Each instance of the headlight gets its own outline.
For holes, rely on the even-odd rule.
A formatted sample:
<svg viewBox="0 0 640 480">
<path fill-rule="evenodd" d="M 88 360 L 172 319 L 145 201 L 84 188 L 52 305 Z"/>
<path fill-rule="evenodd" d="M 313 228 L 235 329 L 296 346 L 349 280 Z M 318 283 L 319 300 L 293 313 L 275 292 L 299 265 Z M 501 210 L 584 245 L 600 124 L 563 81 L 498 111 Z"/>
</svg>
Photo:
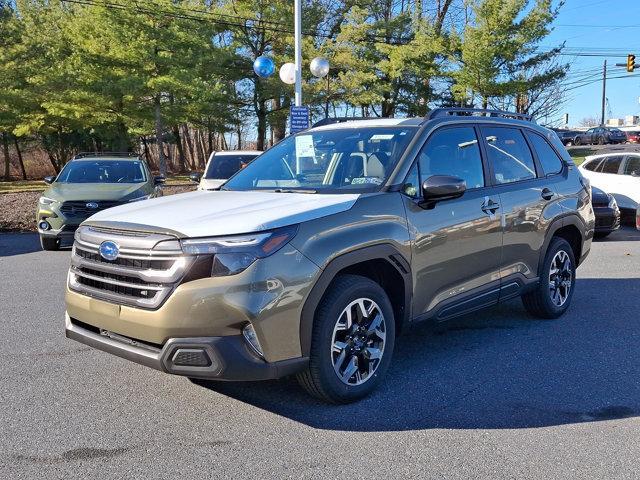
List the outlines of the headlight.
<svg viewBox="0 0 640 480">
<path fill-rule="evenodd" d="M 144 195 L 146 196 L 139 197 L 129 200 L 129 202 L 135 202 L 145 200 L 151 198 L 151 195 Z"/>
<path fill-rule="evenodd" d="M 608 207 L 614 209 L 615 209 L 618 207 L 617 203 L 615 199 L 612 195 L 609 194 L 609 200 Z"/>
<path fill-rule="evenodd" d="M 241 272 L 247 268 L 257 259 L 267 257 L 275 253 L 293 238 L 297 230 L 297 226 L 291 226 L 268 231 L 242 235 L 181 240 L 182 249 L 184 253 L 192 255 L 214 255 L 211 276 L 224 276 L 233 275 Z"/>
<path fill-rule="evenodd" d="M 39 199 L 39 204 L 44 206 L 48 206 L 56 202 L 55 200 L 44 196 L 41 196 Z"/>
</svg>

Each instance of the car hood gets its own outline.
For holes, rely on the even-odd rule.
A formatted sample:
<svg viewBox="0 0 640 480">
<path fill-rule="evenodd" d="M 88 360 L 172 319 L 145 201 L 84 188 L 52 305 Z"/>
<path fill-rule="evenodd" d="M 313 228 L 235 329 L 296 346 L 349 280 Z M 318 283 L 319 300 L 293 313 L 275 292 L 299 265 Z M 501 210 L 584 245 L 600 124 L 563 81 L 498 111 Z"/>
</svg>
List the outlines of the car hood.
<svg viewBox="0 0 640 480">
<path fill-rule="evenodd" d="M 171 231 L 186 237 L 198 237 L 227 235 L 261 231 L 299 223 L 346 211 L 352 207 L 360 194 L 319 194 L 283 193 L 252 191 L 197 191 L 137 202 L 116 207 L 96 213 L 87 223 L 124 228 L 143 230 L 145 226 L 153 230 Z"/>
<path fill-rule="evenodd" d="M 145 184 L 138 183 L 134 184 L 116 184 L 94 183 L 81 184 L 75 183 L 55 183 L 43 193 L 44 196 L 60 202 L 69 201 L 109 200 L 114 201 L 120 200 L 143 188 Z"/>
</svg>

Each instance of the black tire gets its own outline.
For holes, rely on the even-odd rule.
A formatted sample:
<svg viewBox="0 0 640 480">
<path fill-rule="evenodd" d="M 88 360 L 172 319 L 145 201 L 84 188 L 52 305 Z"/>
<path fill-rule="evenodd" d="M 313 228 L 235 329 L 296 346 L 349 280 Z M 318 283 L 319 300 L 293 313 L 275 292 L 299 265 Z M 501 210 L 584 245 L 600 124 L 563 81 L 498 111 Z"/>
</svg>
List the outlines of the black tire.
<svg viewBox="0 0 640 480">
<path fill-rule="evenodd" d="M 605 238 L 611 234 L 613 232 L 595 232 L 594 234 L 594 238 L 597 239 L 601 239 Z"/>
<path fill-rule="evenodd" d="M 544 263 L 540 275 L 540 279 L 539 283 L 534 290 L 522 295 L 522 301 L 525 308 L 530 314 L 536 317 L 546 319 L 554 319 L 559 317 L 569 308 L 575 287 L 575 279 L 576 265 L 574 253 L 571 247 L 567 241 L 558 237 L 554 237 L 550 243 L 546 253 Z M 551 281 L 550 276 L 551 266 L 559 252 L 564 252 L 568 257 L 570 264 L 568 269 L 571 275 L 568 292 L 566 292 L 566 300 L 560 305 L 554 303 L 553 295 L 550 286 Z M 562 293 L 564 287 L 558 287 L 556 284 L 556 290 L 559 289 Z"/>
<path fill-rule="evenodd" d="M 330 285 L 315 312 L 309 365 L 307 369 L 296 376 L 300 385 L 313 396 L 330 403 L 349 403 L 360 399 L 368 395 L 380 384 L 391 362 L 395 339 L 395 324 L 392 306 L 387 295 L 380 285 L 367 278 L 355 275 L 340 275 Z M 361 384 L 349 384 L 339 378 L 334 366 L 334 355 L 338 356 L 337 363 L 342 354 L 333 353 L 334 334 L 344 331 L 346 335 L 359 325 L 375 321 L 369 317 L 354 321 L 351 329 L 337 330 L 337 326 L 344 317 L 343 313 L 349 305 L 360 299 L 369 299 L 369 306 L 373 308 L 373 301 L 381 311 L 385 337 L 383 341 L 381 357 L 373 370 Z M 359 371 L 346 379 L 353 382 L 362 381 L 355 375 L 363 375 L 360 371 L 360 361 L 364 369 L 366 360 L 359 357 L 354 361 Z M 347 365 L 344 369 L 345 376 L 349 365 L 349 355 L 345 353 L 347 361 L 337 365 L 340 372 L 340 365 Z M 368 341 L 379 341 L 380 336 L 372 335 Z M 344 347 L 345 352 L 354 350 Z M 356 315 L 360 309 L 355 305 Z M 355 335 L 359 335 L 357 329 Z"/>
<path fill-rule="evenodd" d="M 574 146 L 580 146 L 581 144 L 582 143 L 580 138 L 578 137 L 576 137 L 573 143 Z"/>
<path fill-rule="evenodd" d="M 605 145 L 606 142 L 604 137 L 599 137 L 597 143 L 599 145 Z"/>
<path fill-rule="evenodd" d="M 53 237 L 46 237 L 40 236 L 40 243 L 43 250 L 48 251 L 56 251 L 60 249 L 60 239 Z"/>
</svg>

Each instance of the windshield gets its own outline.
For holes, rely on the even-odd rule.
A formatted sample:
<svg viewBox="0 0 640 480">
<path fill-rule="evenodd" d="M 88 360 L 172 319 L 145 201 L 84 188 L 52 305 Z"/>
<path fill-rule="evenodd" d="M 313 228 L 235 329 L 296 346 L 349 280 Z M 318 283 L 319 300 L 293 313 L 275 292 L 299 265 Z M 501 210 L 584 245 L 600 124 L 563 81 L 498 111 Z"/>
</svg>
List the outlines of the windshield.
<svg viewBox="0 0 640 480">
<path fill-rule="evenodd" d="M 146 181 L 146 176 L 142 162 L 133 160 L 122 161 L 114 160 L 82 160 L 80 161 L 72 161 L 65 166 L 57 178 L 55 182 L 68 183 L 142 183 Z"/>
<path fill-rule="evenodd" d="M 209 164 L 204 176 L 205 179 L 228 179 L 239 170 L 243 168 L 257 156 L 256 154 L 247 154 L 231 155 L 226 154 L 222 155 L 214 155 Z"/>
<path fill-rule="evenodd" d="M 260 189 L 321 191 L 328 193 L 376 191 L 386 180 L 417 130 L 417 127 L 370 127 L 368 128 L 339 128 L 331 130 L 312 131 L 289 137 L 267 151 L 233 177 L 222 189 L 228 190 L 253 190 Z"/>
</svg>

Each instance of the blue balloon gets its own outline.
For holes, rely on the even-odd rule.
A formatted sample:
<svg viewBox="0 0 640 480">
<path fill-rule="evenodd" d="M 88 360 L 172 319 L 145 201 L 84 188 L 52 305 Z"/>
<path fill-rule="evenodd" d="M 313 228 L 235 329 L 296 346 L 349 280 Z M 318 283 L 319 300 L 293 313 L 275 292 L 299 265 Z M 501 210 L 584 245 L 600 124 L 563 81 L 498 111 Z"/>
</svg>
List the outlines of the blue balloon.
<svg viewBox="0 0 640 480">
<path fill-rule="evenodd" d="M 256 75 L 262 78 L 266 78 L 272 75 L 275 71 L 275 65 L 272 59 L 266 56 L 261 56 L 256 58 L 253 64 L 253 68 Z"/>
</svg>

